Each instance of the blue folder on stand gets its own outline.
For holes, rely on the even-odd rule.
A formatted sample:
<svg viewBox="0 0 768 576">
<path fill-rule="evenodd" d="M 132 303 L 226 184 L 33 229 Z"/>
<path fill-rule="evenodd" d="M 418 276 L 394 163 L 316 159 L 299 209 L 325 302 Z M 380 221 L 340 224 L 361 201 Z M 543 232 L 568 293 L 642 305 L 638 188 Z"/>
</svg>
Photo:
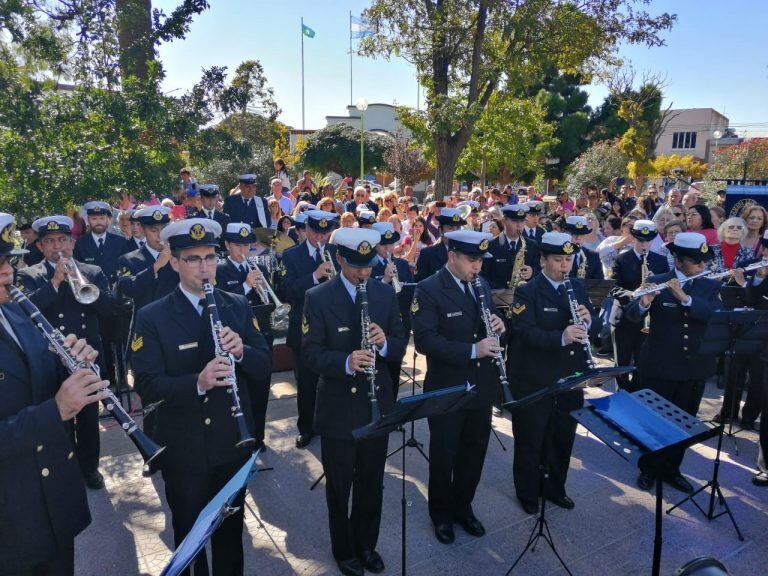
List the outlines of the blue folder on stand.
<svg viewBox="0 0 768 576">
<path fill-rule="evenodd" d="M 253 468 L 260 451 L 256 451 L 240 469 L 206 506 L 200 513 L 194 525 L 172 556 L 169 562 L 162 572 L 160 576 L 176 576 L 188 567 L 203 548 L 210 537 L 226 518 L 237 510 L 234 503 L 249 480 L 258 470 Z"/>
</svg>

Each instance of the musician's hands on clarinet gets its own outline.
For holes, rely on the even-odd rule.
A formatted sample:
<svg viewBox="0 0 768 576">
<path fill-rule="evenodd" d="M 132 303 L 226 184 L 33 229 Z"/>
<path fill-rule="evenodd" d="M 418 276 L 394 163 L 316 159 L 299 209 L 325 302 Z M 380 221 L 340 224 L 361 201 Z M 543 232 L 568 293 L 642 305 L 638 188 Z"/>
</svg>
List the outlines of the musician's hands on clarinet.
<svg viewBox="0 0 768 576">
<path fill-rule="evenodd" d="M 475 344 L 476 356 L 478 359 L 482 358 L 495 356 L 504 350 L 503 346 L 499 345 L 497 338 L 493 337 L 486 337 Z"/>
<path fill-rule="evenodd" d="M 503 320 L 496 314 L 491 314 L 491 326 L 495 334 L 499 335 L 503 334 L 506 330 L 506 326 Z"/>
<path fill-rule="evenodd" d="M 101 380 L 99 376 L 89 368 L 81 368 L 69 376 L 62 384 L 55 396 L 55 400 L 62 421 L 72 420 L 86 405 L 106 399 L 108 395 L 106 389 L 109 384 L 109 380 Z M 79 362 L 94 362 L 99 353 L 89 345 L 85 339 L 78 339 L 73 333 L 65 338 L 64 345 L 69 349 Z"/>
<path fill-rule="evenodd" d="M 563 332 L 563 340 L 566 345 L 575 343 L 582 344 L 588 339 L 588 335 L 587 330 L 584 326 L 572 324 L 565 328 Z"/>
<path fill-rule="evenodd" d="M 373 366 L 375 363 L 375 357 L 374 353 L 364 350 L 354 350 L 349 357 L 349 366 L 352 371 L 357 372 L 364 372 L 366 368 Z"/>
<path fill-rule="evenodd" d="M 206 364 L 205 368 L 199 373 L 197 381 L 197 386 L 200 391 L 206 391 L 218 386 L 230 386 L 228 379 L 232 372 L 232 368 L 228 359 L 222 356 L 216 356 Z"/>
<path fill-rule="evenodd" d="M 222 349 L 230 354 L 237 360 L 241 359 L 244 350 L 241 336 L 228 327 L 224 327 L 220 333 Z"/>
<path fill-rule="evenodd" d="M 371 323 L 368 341 L 371 344 L 379 348 L 383 347 L 386 342 L 386 338 L 385 334 L 383 330 L 380 326 L 375 323 Z"/>
</svg>

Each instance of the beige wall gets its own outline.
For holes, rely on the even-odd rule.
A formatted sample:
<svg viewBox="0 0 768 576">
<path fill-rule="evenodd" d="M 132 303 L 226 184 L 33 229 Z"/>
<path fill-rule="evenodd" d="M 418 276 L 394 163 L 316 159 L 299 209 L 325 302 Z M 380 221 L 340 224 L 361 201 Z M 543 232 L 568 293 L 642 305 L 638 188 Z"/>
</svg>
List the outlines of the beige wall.
<svg viewBox="0 0 768 576">
<path fill-rule="evenodd" d="M 713 133 L 718 130 L 722 132 L 728 127 L 729 119 L 711 108 L 670 110 L 668 115 L 672 116 L 659 140 L 655 151 L 657 155 L 665 155 L 676 154 L 684 156 L 693 156 L 709 162 L 715 146 Z M 677 133 L 696 132 L 696 148 L 673 148 L 673 134 Z"/>
</svg>

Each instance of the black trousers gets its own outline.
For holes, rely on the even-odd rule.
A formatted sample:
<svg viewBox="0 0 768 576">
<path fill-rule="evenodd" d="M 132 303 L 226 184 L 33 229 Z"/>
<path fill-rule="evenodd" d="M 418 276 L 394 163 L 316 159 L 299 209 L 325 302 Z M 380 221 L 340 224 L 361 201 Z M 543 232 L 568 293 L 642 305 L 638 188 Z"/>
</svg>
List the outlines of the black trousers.
<svg viewBox="0 0 768 576">
<path fill-rule="evenodd" d="M 163 472 L 166 496 L 172 515 L 172 522 L 174 533 L 174 543 L 177 548 L 190 531 L 199 513 L 240 468 L 243 462 L 213 468 L 208 474 L 170 473 Z M 214 576 L 242 576 L 244 572 L 243 550 L 242 541 L 244 492 L 234 503 L 240 509 L 225 520 L 211 537 L 212 555 L 212 572 Z M 210 573 L 206 553 L 204 549 L 194 560 L 194 576 L 206 576 Z M 190 572 L 188 568 L 182 574 L 189 576 Z"/>
<path fill-rule="evenodd" d="M 398 362 L 386 362 L 391 379 L 392 383 L 392 388 L 394 400 L 396 403 L 398 395 L 400 382 L 400 375 L 403 361 L 401 360 Z"/>
<path fill-rule="evenodd" d="M 462 518 L 472 512 L 471 505 L 481 477 L 491 429 L 491 406 L 486 406 L 481 408 L 464 410 L 428 419 L 430 431 L 428 500 L 430 517 L 435 524 L 452 522 L 456 518 Z"/>
<path fill-rule="evenodd" d="M 266 420 L 266 415 L 269 398 L 271 378 L 255 381 L 253 386 L 249 389 L 251 406 L 254 423 L 253 435 L 256 441 L 257 445 L 264 441 Z"/>
<path fill-rule="evenodd" d="M 82 473 L 89 473 L 98 470 L 100 450 L 99 423 L 99 409 L 100 403 L 93 403 L 84 407 L 77 415 L 74 420 L 72 441 Z"/>
<path fill-rule="evenodd" d="M 705 380 L 699 379 L 680 381 L 668 380 L 643 376 L 642 379 L 643 387 L 652 390 L 686 412 L 693 416 L 697 416 L 705 385 Z M 665 476 L 676 475 L 680 473 L 680 466 L 683 460 L 685 451 L 681 450 L 671 453 L 665 460 L 660 463 L 659 471 Z M 652 468 L 640 468 L 643 473 L 655 473 Z"/>
<path fill-rule="evenodd" d="M 619 366 L 638 365 L 640 350 L 647 335 L 642 332 L 643 324 L 634 323 L 627 321 L 623 321 L 615 329 L 615 333 L 617 361 Z M 638 376 L 625 374 L 617 377 L 618 386 L 623 389 L 633 392 L 640 389 L 636 381 Z"/>
<path fill-rule="evenodd" d="M 321 437 L 321 459 L 326 479 L 326 499 L 329 516 L 329 527 L 334 558 L 338 561 L 348 560 L 366 551 L 375 551 L 379 534 L 382 505 L 383 479 L 387 449 L 387 437 L 358 441 Z M 352 495 L 351 514 L 349 510 L 350 491 Z"/>
<path fill-rule="evenodd" d="M 566 495 L 565 487 L 577 425 L 576 421 L 570 416 L 570 412 L 583 406 L 583 391 L 574 391 L 557 395 L 557 402 L 553 397 L 546 398 L 524 407 L 512 410 L 512 423 L 515 446 L 513 465 L 513 474 L 517 498 L 527 502 L 536 502 L 541 494 L 541 466 L 546 465 L 548 469 L 548 483 L 543 487 L 545 496 L 549 498 L 559 498 Z"/>
<path fill-rule="evenodd" d="M 761 471 L 768 472 L 768 415 L 768 387 L 768 358 L 762 360 L 763 364 L 762 395 L 762 416 L 760 424 L 759 435 L 760 451 Z"/>
<path fill-rule="evenodd" d="M 759 354 L 749 355 L 736 355 L 731 365 L 731 381 L 726 383 L 721 413 L 724 417 L 730 415 L 735 419 L 739 417 L 740 407 L 742 420 L 754 421 L 760 416 L 763 399 L 763 378 L 764 364 L 760 359 Z M 741 408 L 741 399 L 746 386 L 747 393 L 744 405 Z M 747 375 L 749 375 L 749 385 L 745 386 Z M 733 415 L 729 414 L 733 408 Z M 735 397 L 735 402 L 732 406 Z"/>
<path fill-rule="evenodd" d="M 316 394 L 319 375 L 311 369 L 303 359 L 300 349 L 293 349 L 295 370 L 297 381 L 297 402 L 298 414 L 297 427 L 300 434 L 314 434 L 314 417 L 316 398 Z"/>
<path fill-rule="evenodd" d="M 53 557 L 39 564 L 21 571 L 9 573 L 3 572 L 1 576 L 74 576 L 74 542 L 72 541 L 61 547 Z"/>
</svg>

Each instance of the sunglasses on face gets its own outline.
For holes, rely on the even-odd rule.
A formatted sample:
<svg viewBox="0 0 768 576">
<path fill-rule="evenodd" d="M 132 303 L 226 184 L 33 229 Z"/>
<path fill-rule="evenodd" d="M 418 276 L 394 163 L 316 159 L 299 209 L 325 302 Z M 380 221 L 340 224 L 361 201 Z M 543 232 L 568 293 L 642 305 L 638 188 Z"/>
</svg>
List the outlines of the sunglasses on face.
<svg viewBox="0 0 768 576">
<path fill-rule="evenodd" d="M 729 230 L 743 230 L 744 228 L 744 226 L 740 225 L 728 225 L 727 228 Z"/>
<path fill-rule="evenodd" d="M 673 215 L 678 218 L 682 217 L 683 215 L 683 213 L 681 212 L 673 212 Z"/>
</svg>

